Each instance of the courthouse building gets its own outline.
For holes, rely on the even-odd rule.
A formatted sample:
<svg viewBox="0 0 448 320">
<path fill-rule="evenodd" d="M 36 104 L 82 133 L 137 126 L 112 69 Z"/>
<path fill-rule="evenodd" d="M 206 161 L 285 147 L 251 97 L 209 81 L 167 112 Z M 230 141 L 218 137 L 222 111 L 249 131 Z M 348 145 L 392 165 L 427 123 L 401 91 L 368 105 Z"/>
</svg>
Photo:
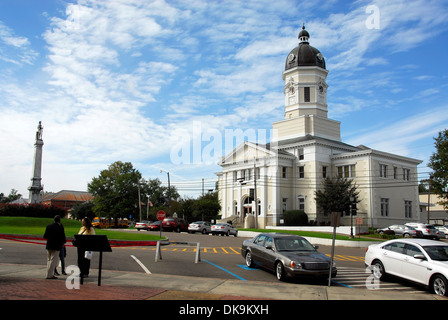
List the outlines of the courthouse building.
<svg viewBox="0 0 448 320">
<path fill-rule="evenodd" d="M 417 173 L 417 166 L 420 160 L 375 150 L 365 146 L 352 146 L 341 141 L 340 122 L 328 118 L 327 87 L 326 78 L 328 74 L 324 58 L 320 51 L 309 44 L 309 33 L 303 28 L 299 35 L 299 45 L 287 55 L 283 74 L 285 103 L 284 118 L 273 123 L 274 136 L 271 142 L 263 145 L 253 142 L 245 141 L 220 160 L 221 172 L 217 173 L 222 218 L 243 221 L 257 212 L 257 227 L 282 225 L 284 210 L 303 209 L 311 223 L 320 224 L 328 224 L 330 217 L 319 211 L 315 199 L 315 192 L 321 188 L 323 180 L 327 177 L 344 177 L 352 180 L 357 187 L 360 202 L 356 206 L 356 215 L 365 226 L 378 227 L 420 220 Z M 349 225 L 350 221 L 346 213 L 342 220 L 342 224 Z"/>
</svg>

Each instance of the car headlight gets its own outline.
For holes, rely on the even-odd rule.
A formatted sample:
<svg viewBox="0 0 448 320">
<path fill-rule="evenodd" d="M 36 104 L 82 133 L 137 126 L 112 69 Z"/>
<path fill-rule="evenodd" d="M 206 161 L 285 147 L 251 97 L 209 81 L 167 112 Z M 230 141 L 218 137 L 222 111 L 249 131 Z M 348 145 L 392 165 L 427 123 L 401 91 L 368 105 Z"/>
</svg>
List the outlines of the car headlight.
<svg viewBox="0 0 448 320">
<path fill-rule="evenodd" d="M 301 264 L 295 261 L 291 261 L 290 264 L 291 267 L 293 268 L 300 269 L 302 268 Z"/>
</svg>

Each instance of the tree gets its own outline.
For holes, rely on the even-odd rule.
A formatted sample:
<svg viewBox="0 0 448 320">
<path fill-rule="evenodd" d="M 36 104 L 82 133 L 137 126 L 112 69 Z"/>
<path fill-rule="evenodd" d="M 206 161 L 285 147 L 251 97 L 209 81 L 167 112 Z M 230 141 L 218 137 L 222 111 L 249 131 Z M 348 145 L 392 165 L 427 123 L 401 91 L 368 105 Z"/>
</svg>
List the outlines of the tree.
<svg viewBox="0 0 448 320">
<path fill-rule="evenodd" d="M 79 220 L 84 219 L 82 218 L 87 217 L 92 220 L 93 220 L 95 216 L 95 214 L 93 211 L 94 203 L 91 201 L 90 201 L 74 205 L 70 212 L 71 216 L 76 219 Z"/>
<path fill-rule="evenodd" d="M 134 168 L 132 164 L 128 162 L 117 161 L 104 170 L 88 184 L 88 191 L 93 195 L 93 211 L 97 217 L 114 218 L 117 223 L 118 218 L 139 217 L 139 206 L 142 206 L 142 217 L 146 217 L 146 213 L 144 210 L 148 204 L 148 199 L 153 204 L 153 208 L 162 209 L 166 210 L 165 206 L 168 198 L 168 188 L 161 186 L 161 181 L 158 179 L 151 179 L 147 180 L 143 179 L 140 172 Z M 178 199 L 179 195 L 175 187 L 170 186 L 170 198 L 173 202 Z M 137 198 L 140 193 L 140 200 Z"/>
<path fill-rule="evenodd" d="M 88 185 L 88 190 L 94 198 L 92 201 L 94 205 L 93 210 L 96 215 L 100 217 L 106 217 L 115 219 L 128 217 L 135 213 L 138 203 L 138 183 L 141 178 L 140 172 L 133 168 L 132 164 L 128 162 L 125 163 L 118 161 L 109 166 L 107 170 L 103 170 L 98 177 L 93 178 Z"/>
<path fill-rule="evenodd" d="M 148 199 L 152 204 L 153 206 L 150 211 L 150 215 L 155 217 L 155 214 L 160 210 L 164 210 L 169 217 L 175 212 L 176 208 L 176 202 L 180 197 L 179 193 L 175 187 L 171 185 L 169 191 L 167 187 L 163 187 L 161 182 L 158 178 L 146 180 L 141 178 L 140 182 L 140 190 L 142 202 L 148 205 Z"/>
<path fill-rule="evenodd" d="M 315 199 L 319 208 L 325 213 L 329 214 L 333 212 L 349 212 L 350 208 L 350 204 L 351 205 L 361 202 L 358 198 L 359 193 L 355 185 L 352 185 L 352 181 L 348 179 L 342 178 L 326 178 L 323 182 L 323 189 L 315 192 Z"/>
<path fill-rule="evenodd" d="M 208 220 L 215 219 L 221 209 L 221 206 L 218 199 L 218 192 L 210 192 L 206 194 L 199 197 L 195 202 L 193 208 L 193 217 L 198 220 Z"/>
<path fill-rule="evenodd" d="M 438 138 L 434 138 L 436 151 L 430 158 L 428 165 L 433 171 L 431 175 L 430 181 L 431 185 L 431 191 L 438 195 L 442 199 L 439 203 L 443 205 L 446 211 L 448 208 L 448 143 L 448 129 L 439 132 Z"/>
<path fill-rule="evenodd" d="M 12 202 L 21 198 L 22 196 L 23 195 L 19 194 L 17 190 L 13 189 L 11 189 L 10 193 L 6 198 L 5 195 L 2 193 L 0 193 L 0 203 L 7 203 Z"/>
</svg>

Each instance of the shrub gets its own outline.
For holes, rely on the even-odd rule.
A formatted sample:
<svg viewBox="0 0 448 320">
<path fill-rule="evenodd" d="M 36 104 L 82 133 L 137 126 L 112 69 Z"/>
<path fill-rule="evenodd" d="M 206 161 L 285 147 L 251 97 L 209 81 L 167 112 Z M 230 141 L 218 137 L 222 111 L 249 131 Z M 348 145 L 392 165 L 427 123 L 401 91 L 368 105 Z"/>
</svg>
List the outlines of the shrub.
<svg viewBox="0 0 448 320">
<path fill-rule="evenodd" d="M 0 206 L 0 216 L 10 216 L 33 217 L 52 218 L 56 215 L 60 215 L 63 218 L 66 214 L 63 209 L 52 206 L 50 206 L 39 204 L 4 204 Z"/>
<path fill-rule="evenodd" d="M 288 210 L 284 212 L 283 216 L 284 220 L 284 224 L 287 226 L 304 226 L 308 225 L 308 217 L 306 213 L 300 210 Z"/>
</svg>

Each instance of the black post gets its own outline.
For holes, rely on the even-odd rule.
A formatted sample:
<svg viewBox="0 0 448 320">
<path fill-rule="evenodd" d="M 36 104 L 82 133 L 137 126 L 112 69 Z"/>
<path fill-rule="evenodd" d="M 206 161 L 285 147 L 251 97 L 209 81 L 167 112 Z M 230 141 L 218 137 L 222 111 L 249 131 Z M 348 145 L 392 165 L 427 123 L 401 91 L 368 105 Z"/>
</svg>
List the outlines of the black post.
<svg viewBox="0 0 448 320">
<path fill-rule="evenodd" d="M 99 264 L 98 282 L 98 286 L 101 286 L 101 279 L 102 263 L 102 259 L 103 251 L 100 251 Z"/>
</svg>

